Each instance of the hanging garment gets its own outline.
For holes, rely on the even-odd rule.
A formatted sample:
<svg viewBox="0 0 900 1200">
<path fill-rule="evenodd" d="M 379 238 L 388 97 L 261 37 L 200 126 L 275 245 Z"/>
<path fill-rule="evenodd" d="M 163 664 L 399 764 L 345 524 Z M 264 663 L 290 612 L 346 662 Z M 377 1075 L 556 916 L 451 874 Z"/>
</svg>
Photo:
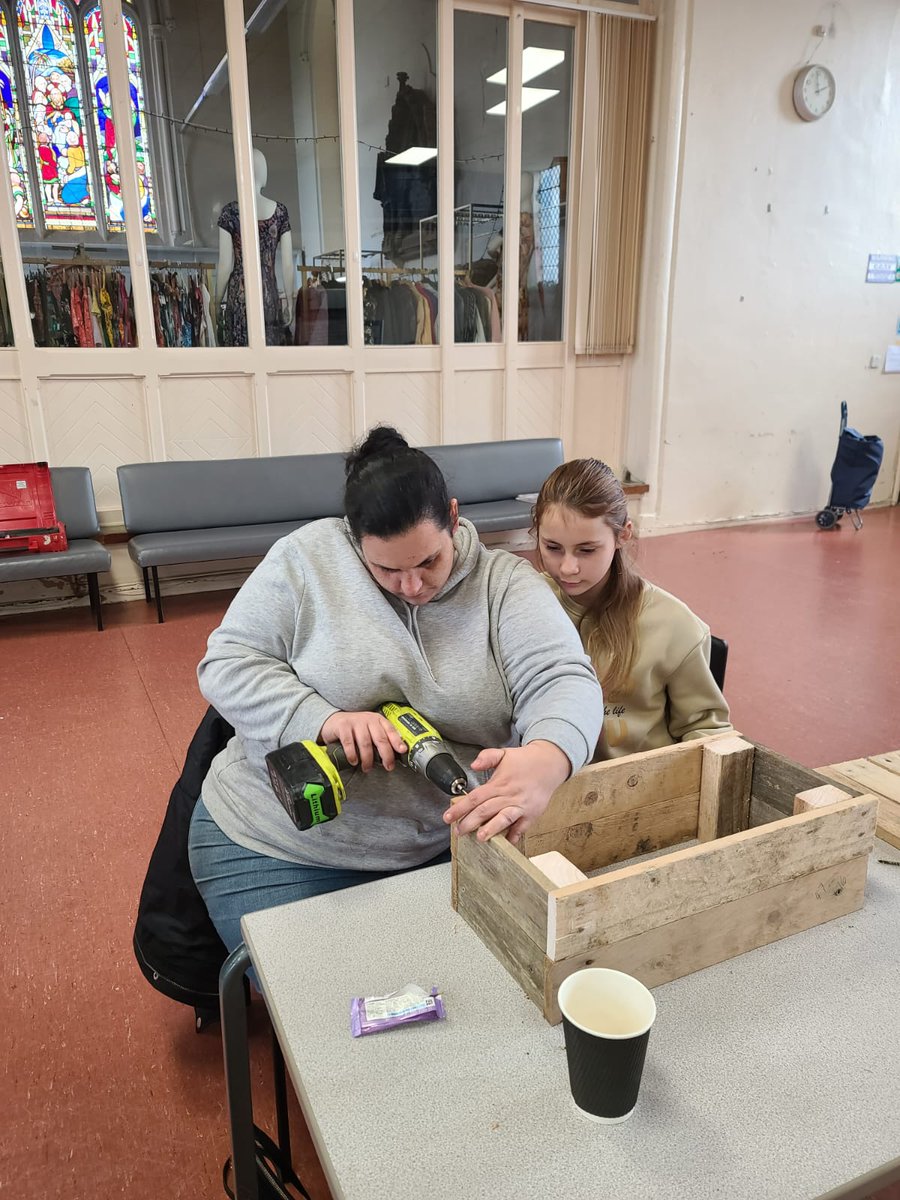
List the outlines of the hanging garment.
<svg viewBox="0 0 900 1200">
<path fill-rule="evenodd" d="M 323 287 L 317 282 L 307 281 L 298 293 L 296 301 L 295 327 L 294 342 L 298 345 L 327 345 L 329 332 L 327 299 Z"/>
<path fill-rule="evenodd" d="M 383 152 L 377 155 L 374 198 L 383 205 L 383 252 L 391 260 L 401 265 L 419 255 L 419 221 L 437 213 L 437 165 L 436 157 L 420 165 L 392 164 L 386 160 L 413 146 L 437 147 L 437 123 L 435 103 L 425 92 L 408 86 L 406 73 L 399 72 L 399 88 L 393 105 Z"/>
<path fill-rule="evenodd" d="M 285 345 L 287 332 L 283 317 L 275 272 L 276 251 L 282 235 L 291 229 L 287 207 L 279 201 L 271 217 L 258 222 L 266 344 Z M 238 202 L 230 201 L 223 209 L 217 224 L 232 236 L 234 263 L 225 291 L 223 345 L 244 346 L 248 345 L 243 255 Z"/>
</svg>

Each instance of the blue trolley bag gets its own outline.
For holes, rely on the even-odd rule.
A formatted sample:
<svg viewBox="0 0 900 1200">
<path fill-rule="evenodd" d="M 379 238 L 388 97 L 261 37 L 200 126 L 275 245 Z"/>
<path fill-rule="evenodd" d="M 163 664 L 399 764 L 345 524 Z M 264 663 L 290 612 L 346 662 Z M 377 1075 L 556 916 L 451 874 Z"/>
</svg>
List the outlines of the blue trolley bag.
<svg viewBox="0 0 900 1200">
<path fill-rule="evenodd" d="M 862 520 L 858 513 L 870 503 L 873 490 L 883 458 L 884 448 L 882 439 L 876 435 L 863 435 L 847 425 L 848 409 L 846 402 L 841 403 L 841 426 L 836 456 L 831 471 L 831 494 L 828 505 L 817 514 L 817 523 L 823 528 L 832 528 L 846 512 L 850 512 L 855 528 L 861 528 Z"/>
</svg>

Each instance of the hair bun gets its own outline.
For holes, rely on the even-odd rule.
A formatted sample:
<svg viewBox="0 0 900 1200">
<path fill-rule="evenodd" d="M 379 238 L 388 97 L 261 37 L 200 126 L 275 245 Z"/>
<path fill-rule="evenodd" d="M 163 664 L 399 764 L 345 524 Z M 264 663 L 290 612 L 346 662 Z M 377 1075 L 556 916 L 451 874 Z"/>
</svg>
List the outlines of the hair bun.
<svg viewBox="0 0 900 1200">
<path fill-rule="evenodd" d="M 379 459 L 388 459 L 410 448 L 406 440 L 393 426 L 379 425 L 372 428 L 361 442 L 356 445 L 346 458 L 345 467 L 346 477 L 350 478 L 370 462 Z"/>
</svg>

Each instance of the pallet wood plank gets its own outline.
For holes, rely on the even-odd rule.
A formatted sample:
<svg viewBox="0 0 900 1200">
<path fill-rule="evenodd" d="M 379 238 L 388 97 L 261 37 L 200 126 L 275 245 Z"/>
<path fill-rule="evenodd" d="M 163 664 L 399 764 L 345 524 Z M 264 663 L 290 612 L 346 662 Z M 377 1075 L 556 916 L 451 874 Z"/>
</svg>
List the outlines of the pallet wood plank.
<svg viewBox="0 0 900 1200">
<path fill-rule="evenodd" d="M 532 837 L 656 802 L 699 792 L 702 748 L 707 739 L 697 739 L 676 745 L 586 766 L 555 790 L 547 809 L 527 833 L 526 846 Z"/>
<path fill-rule="evenodd" d="M 869 756 L 869 761 L 874 764 L 890 771 L 894 774 L 900 775 L 900 750 L 896 750 L 885 754 Z"/>
<path fill-rule="evenodd" d="M 546 946 L 547 910 L 550 893 L 555 885 L 501 834 L 484 842 L 478 841 L 474 833 L 458 837 L 456 847 L 459 873 L 465 872 L 480 885 L 493 900 L 495 907 L 502 910 L 544 951 Z"/>
<path fill-rule="evenodd" d="M 848 793 L 834 785 L 825 784 L 799 793 L 794 797 L 794 815 L 820 808 L 827 807 L 848 798 Z"/>
<path fill-rule="evenodd" d="M 648 987 L 654 987 L 858 910 L 863 905 L 868 859 L 864 854 L 710 908 L 678 921 L 551 965 L 543 1003 L 547 1017 L 553 1024 L 560 1019 L 555 999 L 560 984 L 568 975 L 585 966 L 605 966 L 631 973 Z"/>
<path fill-rule="evenodd" d="M 757 743 L 753 743 L 755 747 L 751 792 L 752 799 L 774 808 L 785 815 L 792 815 L 793 799 L 797 793 L 830 782 L 830 779 L 817 772 L 804 767 Z"/>
<path fill-rule="evenodd" d="M 536 944 L 509 915 L 498 906 L 495 896 L 486 891 L 478 879 L 460 867 L 458 879 L 458 912 L 523 989 L 530 999 L 543 1010 L 546 957 L 542 947 Z"/>
<path fill-rule="evenodd" d="M 748 828 L 754 748 L 749 742 L 737 737 L 726 737 L 703 746 L 702 754 L 701 779 L 697 837 L 701 842 L 710 841 Z"/>
<path fill-rule="evenodd" d="M 822 769 L 822 773 L 839 782 L 843 780 L 852 787 L 872 792 L 900 803 L 900 777 L 884 767 L 864 759 L 833 764 Z"/>
<path fill-rule="evenodd" d="M 450 837 L 451 861 L 451 905 L 454 910 L 458 910 L 458 885 L 459 863 L 457 851 L 458 834 L 455 826 L 451 826 Z"/>
<path fill-rule="evenodd" d="M 583 872 L 590 872 L 655 850 L 677 845 L 696 836 L 698 821 L 699 791 L 683 797 L 665 799 L 657 803 L 618 813 L 593 821 L 581 822 L 566 829 L 528 836 L 524 844 L 529 857 L 540 856 L 552 850 L 558 851 Z"/>
<path fill-rule="evenodd" d="M 873 843 L 878 799 L 865 796 L 843 801 L 827 809 L 792 816 L 759 829 L 743 831 L 717 841 L 681 850 L 649 862 L 623 867 L 603 877 L 553 892 L 549 900 L 547 956 L 557 961 L 664 926 L 708 908 L 712 897 L 719 905 L 869 852 Z"/>
<path fill-rule="evenodd" d="M 876 835 L 896 848 L 900 848 L 900 776 L 869 760 L 853 760 L 820 769 L 843 786 L 859 787 L 865 785 L 880 799 L 876 829 Z M 877 756 L 886 759 L 891 755 Z"/>
<path fill-rule="evenodd" d="M 878 837 L 887 842 L 896 848 L 900 850 L 900 804 L 882 797 L 879 801 L 879 813 L 876 831 Z"/>
</svg>

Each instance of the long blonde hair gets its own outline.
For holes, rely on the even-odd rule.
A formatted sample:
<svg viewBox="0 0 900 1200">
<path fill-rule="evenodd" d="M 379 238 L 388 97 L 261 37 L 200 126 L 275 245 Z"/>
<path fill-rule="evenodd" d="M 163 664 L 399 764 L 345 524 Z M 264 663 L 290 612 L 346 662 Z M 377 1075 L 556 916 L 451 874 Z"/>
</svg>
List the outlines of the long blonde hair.
<svg viewBox="0 0 900 1200">
<path fill-rule="evenodd" d="M 627 687 L 637 648 L 637 622 L 642 602 L 643 582 L 624 547 L 617 545 L 606 586 L 588 607 L 584 617 L 590 621 L 586 648 L 595 664 L 605 660 L 606 665 L 600 681 L 607 696 L 618 696 Z M 568 508 L 587 518 L 602 518 L 618 537 L 624 532 L 629 519 L 626 499 L 622 486 L 609 466 L 596 459 L 578 459 L 565 463 L 556 469 L 543 484 L 534 508 L 533 530 L 539 539 L 541 522 L 552 507 Z"/>
</svg>

